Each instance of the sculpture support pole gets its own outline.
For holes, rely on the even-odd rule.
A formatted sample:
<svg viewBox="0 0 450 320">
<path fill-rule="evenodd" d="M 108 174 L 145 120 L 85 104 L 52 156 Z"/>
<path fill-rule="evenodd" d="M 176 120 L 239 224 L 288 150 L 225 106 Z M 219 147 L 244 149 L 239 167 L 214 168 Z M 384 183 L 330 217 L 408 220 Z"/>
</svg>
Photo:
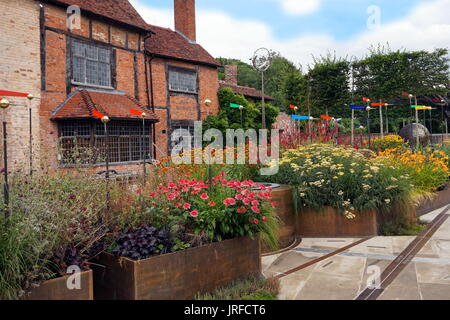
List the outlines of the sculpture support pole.
<svg viewBox="0 0 450 320">
<path fill-rule="evenodd" d="M 354 123 L 355 111 L 356 110 L 352 109 L 351 122 L 351 145 L 354 146 Z"/>
<path fill-rule="evenodd" d="M 266 123 L 265 103 L 265 95 L 264 90 L 265 92 L 264 81 L 264 72 L 261 72 L 262 84 L 262 129 L 266 129 L 267 124 Z"/>
<path fill-rule="evenodd" d="M 419 114 L 417 108 L 415 108 L 416 122 L 416 148 L 419 148 L 420 144 L 419 129 Z M 415 98 L 415 104 L 417 107 L 417 95 Z"/>
<path fill-rule="evenodd" d="M 6 220 L 9 216 L 9 193 L 8 172 L 8 167 L 7 146 L 7 125 L 6 121 L 3 121 L 3 149 L 4 171 L 4 207 L 5 205 L 4 211 Z"/>
</svg>

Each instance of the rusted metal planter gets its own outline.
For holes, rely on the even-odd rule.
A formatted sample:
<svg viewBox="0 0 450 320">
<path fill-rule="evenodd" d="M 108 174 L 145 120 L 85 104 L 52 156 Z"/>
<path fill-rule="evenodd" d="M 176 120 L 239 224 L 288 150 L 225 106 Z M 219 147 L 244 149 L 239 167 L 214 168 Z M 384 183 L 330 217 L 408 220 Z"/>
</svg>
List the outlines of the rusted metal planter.
<svg viewBox="0 0 450 320">
<path fill-rule="evenodd" d="M 25 300 L 93 300 L 93 270 L 80 273 L 81 285 L 80 289 L 76 289 L 70 290 L 67 286 L 67 281 L 69 276 L 62 277 L 43 282 L 39 287 L 31 289 L 25 296 Z"/>
<path fill-rule="evenodd" d="M 450 204 L 450 184 L 447 184 L 447 185 L 444 190 L 438 192 L 434 195 L 428 199 L 425 200 L 420 203 L 416 210 L 416 215 L 420 216 L 424 215 L 438 209 Z"/>
<path fill-rule="evenodd" d="M 356 214 L 356 218 L 351 220 L 340 214 L 335 209 L 328 207 L 319 211 L 306 209 L 299 212 L 297 223 L 298 234 L 303 237 L 357 237 L 376 236 L 378 233 L 377 216 L 377 212 L 374 210 Z"/>
<path fill-rule="evenodd" d="M 194 298 L 196 294 L 209 292 L 232 281 L 242 278 L 259 275 L 261 271 L 260 248 L 259 239 L 252 239 L 245 237 L 212 244 L 175 253 L 152 257 L 141 261 L 135 261 L 125 258 L 119 258 L 107 253 L 102 254 L 95 263 L 102 266 L 93 266 L 94 272 L 94 298 L 101 300 L 184 300 Z"/>
<path fill-rule="evenodd" d="M 273 200 L 277 205 L 275 211 L 279 217 L 281 221 L 281 226 L 277 231 L 277 235 L 279 242 L 280 249 L 285 248 L 291 245 L 295 240 L 297 232 L 296 216 L 294 212 L 293 193 L 293 188 L 287 185 L 283 185 L 280 187 L 272 190 L 272 194 Z M 262 244 L 262 252 L 267 253 L 271 251 L 271 249 Z"/>
</svg>

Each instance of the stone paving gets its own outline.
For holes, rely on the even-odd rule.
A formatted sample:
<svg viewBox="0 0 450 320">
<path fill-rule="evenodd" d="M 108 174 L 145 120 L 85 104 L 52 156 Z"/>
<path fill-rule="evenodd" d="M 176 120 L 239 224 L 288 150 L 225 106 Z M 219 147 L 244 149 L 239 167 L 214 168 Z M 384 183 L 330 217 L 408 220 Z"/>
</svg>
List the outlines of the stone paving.
<svg viewBox="0 0 450 320">
<path fill-rule="evenodd" d="M 291 274 L 285 275 L 283 273 L 356 242 L 361 238 L 345 239 L 303 239 L 301 244 L 291 251 L 271 256 L 263 257 L 263 274 L 267 277 L 280 276 L 281 286 L 279 299 L 284 300 L 351 300 L 356 298 L 368 285 L 375 275 L 382 272 L 416 237 L 375 237 L 347 250 Z M 450 219 L 448 219 L 433 236 L 431 239 L 379 298 L 381 300 L 450 300 Z"/>
</svg>

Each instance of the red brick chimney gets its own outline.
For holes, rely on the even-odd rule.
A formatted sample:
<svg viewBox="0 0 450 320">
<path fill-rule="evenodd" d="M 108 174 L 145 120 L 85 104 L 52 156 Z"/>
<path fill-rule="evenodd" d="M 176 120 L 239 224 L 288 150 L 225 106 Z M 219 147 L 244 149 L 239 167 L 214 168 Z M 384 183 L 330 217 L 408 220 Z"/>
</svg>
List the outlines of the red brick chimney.
<svg viewBox="0 0 450 320">
<path fill-rule="evenodd" d="M 229 84 L 237 85 L 238 81 L 238 66 L 236 65 L 227 65 L 223 68 L 225 69 L 224 74 L 225 72 L 225 82 Z"/>
<path fill-rule="evenodd" d="M 189 40 L 196 41 L 196 28 L 195 5 L 195 0 L 174 0 L 174 6 L 175 26 L 175 30 L 181 33 L 186 36 Z"/>
</svg>

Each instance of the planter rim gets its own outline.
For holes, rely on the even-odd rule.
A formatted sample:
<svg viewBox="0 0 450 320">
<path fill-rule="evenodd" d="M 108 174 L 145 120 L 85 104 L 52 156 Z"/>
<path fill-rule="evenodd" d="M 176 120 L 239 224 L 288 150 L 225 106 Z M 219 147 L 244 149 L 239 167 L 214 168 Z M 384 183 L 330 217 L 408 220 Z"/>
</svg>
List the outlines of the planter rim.
<svg viewBox="0 0 450 320">
<path fill-rule="evenodd" d="M 101 253 L 112 257 L 113 257 L 117 259 L 125 260 L 133 263 L 144 262 L 157 257 L 162 257 L 174 255 L 201 249 L 203 248 L 210 247 L 217 244 L 222 243 L 226 243 L 240 239 L 244 239 L 249 238 L 249 239 L 257 241 L 259 236 L 253 238 L 253 239 L 249 236 L 245 236 L 243 237 L 238 237 L 231 239 L 224 240 L 207 244 L 200 246 L 180 251 L 168 253 L 160 255 L 156 255 L 149 257 L 145 259 L 138 260 L 134 260 L 130 258 L 126 257 L 122 257 L 116 256 L 108 252 L 105 252 Z"/>
</svg>

